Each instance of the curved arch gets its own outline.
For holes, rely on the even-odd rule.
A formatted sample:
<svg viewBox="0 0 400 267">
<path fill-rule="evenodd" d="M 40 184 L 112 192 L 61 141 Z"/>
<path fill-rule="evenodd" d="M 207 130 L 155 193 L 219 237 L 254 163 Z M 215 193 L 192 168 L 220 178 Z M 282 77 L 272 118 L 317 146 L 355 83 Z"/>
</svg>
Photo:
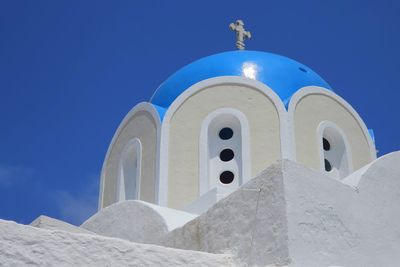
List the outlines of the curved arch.
<svg viewBox="0 0 400 267">
<path fill-rule="evenodd" d="M 337 105 L 347 112 L 347 116 L 351 116 L 357 124 L 363 136 L 368 147 L 367 150 L 369 154 L 370 161 L 376 159 L 376 154 L 375 145 L 372 139 L 364 122 L 359 115 L 354 109 L 351 105 L 342 98 L 331 91 L 329 91 L 321 87 L 313 86 L 308 86 L 302 88 L 293 95 L 289 104 L 288 113 L 288 124 L 290 128 L 291 137 L 290 141 L 293 145 L 294 151 L 294 158 L 298 161 L 298 151 L 297 151 L 295 127 L 299 127 L 295 125 L 295 116 L 298 105 L 301 101 L 307 97 L 312 96 L 323 96 L 337 103 Z M 326 118 L 320 120 L 318 124 L 327 119 Z M 325 110 L 317 110 L 322 112 Z M 314 102 L 318 104 L 320 103 Z M 337 128 L 341 128 L 340 126 Z"/>
<path fill-rule="evenodd" d="M 287 128 L 286 111 L 282 102 L 276 93 L 266 85 L 258 81 L 236 76 L 221 76 L 204 80 L 193 85 L 181 94 L 171 105 L 165 115 L 162 124 L 161 148 L 160 155 L 160 175 L 158 191 L 158 205 L 167 205 L 168 193 L 168 179 L 169 168 L 168 163 L 170 131 L 170 123 L 177 110 L 191 97 L 213 86 L 244 86 L 255 90 L 265 96 L 269 101 L 273 103 L 275 110 L 279 117 L 280 145 L 280 151 L 283 158 L 292 158 L 292 149 L 287 141 L 288 137 Z"/>
<path fill-rule="evenodd" d="M 204 120 L 201 127 L 199 146 L 199 157 L 200 161 L 199 170 L 199 194 L 201 195 L 207 192 L 210 188 L 209 165 L 209 149 L 210 143 L 209 130 L 213 123 L 219 118 L 224 117 L 228 119 L 232 125 L 237 124 L 239 129 L 240 144 L 238 148 L 238 153 L 235 153 L 235 158 L 240 154 L 240 162 L 238 167 L 240 174 L 239 176 L 241 181 L 237 182 L 239 186 L 250 179 L 250 169 L 251 163 L 249 139 L 250 137 L 250 129 L 248 121 L 245 115 L 237 109 L 229 108 L 221 108 L 209 114 Z M 231 121 L 236 119 L 238 123 Z"/>
<path fill-rule="evenodd" d="M 157 178 L 159 175 L 159 154 L 161 130 L 161 123 L 159 115 L 157 111 L 153 105 L 149 103 L 145 102 L 141 102 L 131 109 L 119 125 L 111 141 L 109 146 L 102 166 L 100 182 L 99 200 L 99 204 L 98 208 L 99 210 L 112 203 L 105 203 L 106 175 L 107 171 L 107 167 L 110 163 L 115 167 L 119 167 L 118 162 L 110 162 L 110 158 L 113 150 L 116 149 L 120 152 L 117 153 L 122 153 L 123 147 L 117 146 L 117 142 L 118 143 L 129 124 L 134 118 L 138 114 L 142 112 L 149 115 L 155 125 L 156 131 L 156 140 L 155 167 L 155 171 L 156 175 L 155 179 L 154 192 L 157 193 Z M 134 136 L 126 141 L 121 142 L 127 143 L 133 138 L 137 138 L 143 143 L 139 136 Z"/>
<path fill-rule="evenodd" d="M 215 77 L 224 77 L 231 76 L 252 78 L 271 87 L 280 97 L 285 104 L 296 91 L 300 88 L 309 85 L 318 85 L 330 89 L 329 84 L 325 81 L 318 74 L 308 67 L 301 63 L 287 57 L 267 52 L 243 50 L 245 51 L 229 51 L 207 56 L 199 59 L 185 66 L 178 70 L 166 79 L 155 91 L 150 100 L 151 103 L 167 108 L 188 88 L 197 83 Z"/>
<path fill-rule="evenodd" d="M 132 138 L 125 146 L 121 154 L 119 162 L 120 167 L 120 171 L 118 179 L 116 188 L 118 191 L 116 194 L 116 202 L 123 200 L 136 200 L 140 198 L 141 169 L 142 155 L 142 144 L 138 138 Z"/>
<path fill-rule="evenodd" d="M 320 159 L 320 170 L 325 171 L 324 164 L 325 166 L 325 159 L 329 160 L 332 165 L 333 171 L 332 175 L 333 177 L 341 179 L 353 172 L 352 155 L 352 150 L 347 137 L 340 127 L 339 127 L 334 123 L 330 121 L 324 121 L 319 124 L 317 131 L 318 132 L 317 136 L 318 148 Z M 326 139 L 333 148 L 328 149 L 334 154 L 332 155 L 328 155 L 332 153 L 324 152 L 323 143 L 323 139 Z"/>
</svg>

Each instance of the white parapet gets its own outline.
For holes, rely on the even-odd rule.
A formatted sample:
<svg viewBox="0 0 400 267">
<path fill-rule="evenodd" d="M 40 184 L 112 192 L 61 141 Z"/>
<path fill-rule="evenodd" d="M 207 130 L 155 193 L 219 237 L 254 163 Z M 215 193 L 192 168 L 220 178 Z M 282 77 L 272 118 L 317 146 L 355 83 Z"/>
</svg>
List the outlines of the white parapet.
<svg viewBox="0 0 400 267">
<path fill-rule="evenodd" d="M 101 210 L 82 224 L 81 227 L 90 231 L 101 235 L 126 239 L 134 242 L 147 243 L 156 243 L 160 238 L 170 231 L 178 227 L 182 226 L 189 221 L 197 217 L 196 215 L 181 211 L 155 205 L 143 201 L 133 200 L 116 203 Z"/>
<path fill-rule="evenodd" d="M 339 180 L 294 162 L 286 160 L 270 166 L 259 175 L 225 198 L 219 201 L 199 217 L 165 235 L 161 244 L 177 248 L 196 250 L 215 253 L 231 253 L 250 266 L 282 265 L 301 266 L 397 266 L 400 261 L 400 205 L 400 152 L 395 152 L 377 159 L 353 176 Z"/>
<path fill-rule="evenodd" d="M 0 220 L 0 266 L 91 266 L 95 267 L 102 266 L 191 266 L 235 266 L 232 256 L 226 255 L 219 255 L 208 253 L 167 248 L 154 245 L 133 243 L 125 240 L 97 235 L 73 233 L 64 231 L 45 230 L 8 221 Z"/>
<path fill-rule="evenodd" d="M 87 230 L 65 222 L 60 220 L 56 219 L 43 215 L 41 215 L 29 224 L 34 227 L 39 228 L 50 230 L 54 230 L 65 231 L 74 233 L 78 233 L 95 234 Z"/>
</svg>

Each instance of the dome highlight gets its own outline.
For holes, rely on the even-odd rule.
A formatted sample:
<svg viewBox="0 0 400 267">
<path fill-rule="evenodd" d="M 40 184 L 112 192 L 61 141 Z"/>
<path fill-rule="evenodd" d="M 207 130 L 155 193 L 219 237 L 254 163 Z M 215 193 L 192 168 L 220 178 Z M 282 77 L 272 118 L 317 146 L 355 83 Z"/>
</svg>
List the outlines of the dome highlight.
<svg viewBox="0 0 400 267">
<path fill-rule="evenodd" d="M 187 65 L 176 72 L 158 87 L 150 101 L 152 103 L 167 109 L 179 95 L 191 86 L 203 80 L 215 77 L 224 76 L 240 76 L 257 80 L 265 84 L 277 93 L 286 106 L 292 95 L 301 88 L 307 86 L 319 86 L 327 89 L 332 90 L 328 83 L 321 78 L 318 74 L 303 64 L 283 56 L 271 53 L 245 50 L 246 51 L 230 51 L 217 54 L 202 58 Z"/>
</svg>

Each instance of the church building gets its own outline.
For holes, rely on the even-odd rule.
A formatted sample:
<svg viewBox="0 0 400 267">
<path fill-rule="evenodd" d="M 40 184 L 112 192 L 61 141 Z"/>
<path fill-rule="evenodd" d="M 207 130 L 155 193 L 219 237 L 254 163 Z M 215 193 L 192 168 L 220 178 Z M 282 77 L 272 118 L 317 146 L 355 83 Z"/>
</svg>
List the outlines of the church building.
<svg viewBox="0 0 400 267">
<path fill-rule="evenodd" d="M 267 52 L 244 50 L 244 39 L 250 37 L 250 33 L 243 30 L 243 22 L 238 21 L 230 26 L 238 35 L 237 50 L 220 53 L 202 58 L 185 66 L 170 76 L 157 88 L 149 101 L 135 105 L 122 121 L 115 133 L 107 152 L 101 175 L 99 210 L 123 200 L 139 200 L 196 214 L 201 213 L 254 177 L 270 165 L 282 159 L 287 159 L 327 174 L 338 181 L 377 159 L 373 135 L 355 109 L 315 72 L 305 65 L 287 57 Z"/>
</svg>

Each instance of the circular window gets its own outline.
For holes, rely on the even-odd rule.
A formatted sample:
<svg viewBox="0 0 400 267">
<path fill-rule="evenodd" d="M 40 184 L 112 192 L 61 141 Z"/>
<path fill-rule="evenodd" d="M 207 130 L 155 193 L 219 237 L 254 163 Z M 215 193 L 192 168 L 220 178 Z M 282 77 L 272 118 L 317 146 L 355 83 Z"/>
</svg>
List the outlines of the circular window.
<svg viewBox="0 0 400 267">
<path fill-rule="evenodd" d="M 220 155 L 220 159 L 225 162 L 232 160 L 234 158 L 234 154 L 233 150 L 229 149 L 225 149 L 221 151 L 219 157 Z"/>
<path fill-rule="evenodd" d="M 226 128 L 221 129 L 219 133 L 219 137 L 223 140 L 227 140 L 231 138 L 232 138 L 233 134 L 233 130 L 230 128 L 228 127 L 224 127 Z"/>
<path fill-rule="evenodd" d="M 331 147 L 331 146 L 328 140 L 324 138 L 323 139 L 323 148 L 325 151 L 329 151 Z"/>
<path fill-rule="evenodd" d="M 330 172 L 332 169 L 331 163 L 326 159 L 324 160 L 325 166 L 325 170 L 328 172 Z"/>
<path fill-rule="evenodd" d="M 225 171 L 220 174 L 220 182 L 224 184 L 228 184 L 232 183 L 234 179 L 234 175 L 233 172 L 229 171 Z"/>
</svg>

